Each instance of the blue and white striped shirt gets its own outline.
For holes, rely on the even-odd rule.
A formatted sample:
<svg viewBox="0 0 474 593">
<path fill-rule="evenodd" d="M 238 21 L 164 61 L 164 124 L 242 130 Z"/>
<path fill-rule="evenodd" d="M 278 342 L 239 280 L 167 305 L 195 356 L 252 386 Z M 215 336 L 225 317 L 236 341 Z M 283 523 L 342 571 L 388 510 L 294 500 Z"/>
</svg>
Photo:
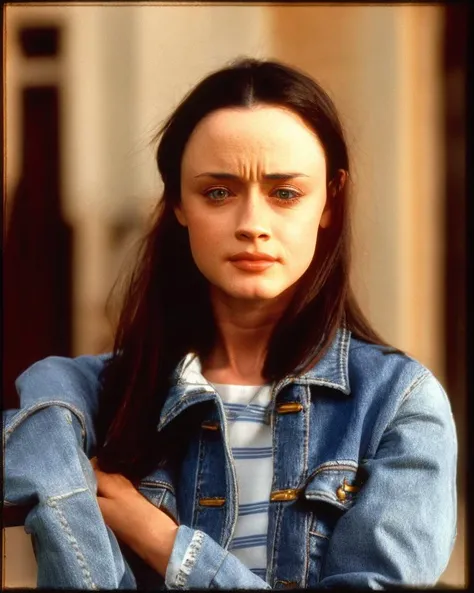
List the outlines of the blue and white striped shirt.
<svg viewBox="0 0 474 593">
<path fill-rule="evenodd" d="M 223 401 L 229 425 L 229 439 L 236 469 L 239 498 L 239 512 L 234 535 L 229 547 L 230 551 L 258 576 L 262 578 L 266 577 L 267 554 L 268 509 L 273 473 L 272 435 L 267 412 L 271 397 L 271 385 L 251 386 L 220 384 L 212 384 Z"/>
</svg>

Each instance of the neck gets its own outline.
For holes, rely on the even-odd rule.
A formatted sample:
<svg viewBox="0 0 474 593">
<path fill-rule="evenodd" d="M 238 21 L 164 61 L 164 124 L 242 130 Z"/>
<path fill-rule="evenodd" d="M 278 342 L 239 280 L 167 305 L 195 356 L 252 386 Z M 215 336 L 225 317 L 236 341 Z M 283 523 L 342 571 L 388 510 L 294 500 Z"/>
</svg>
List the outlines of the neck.
<svg viewBox="0 0 474 593">
<path fill-rule="evenodd" d="M 270 338 L 275 326 L 283 314 L 288 304 L 290 295 L 284 295 L 280 298 L 270 300 L 248 301 L 238 301 L 211 289 L 211 299 L 217 330 L 217 342 L 209 357 L 202 363 L 203 374 L 208 380 L 218 383 L 232 383 L 246 385 L 259 385 L 267 382 L 262 374 Z"/>
</svg>

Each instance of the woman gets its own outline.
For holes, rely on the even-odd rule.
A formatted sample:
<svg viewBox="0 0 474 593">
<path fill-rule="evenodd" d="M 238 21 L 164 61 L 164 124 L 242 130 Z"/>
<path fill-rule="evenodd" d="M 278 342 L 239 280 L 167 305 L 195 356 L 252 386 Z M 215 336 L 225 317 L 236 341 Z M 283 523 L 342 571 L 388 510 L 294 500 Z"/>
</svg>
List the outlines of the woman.
<svg viewBox="0 0 474 593">
<path fill-rule="evenodd" d="M 160 131 L 157 163 L 165 188 L 126 293 L 112 356 L 46 359 L 25 372 L 17 382 L 23 409 L 7 414 L 7 500 L 13 504 L 36 501 L 25 525 L 35 540 L 41 586 L 120 587 L 164 585 L 169 588 L 385 587 L 434 584 L 445 568 L 453 546 L 456 517 L 456 435 L 448 400 L 438 381 L 421 364 L 383 343 L 363 316 L 349 287 L 349 159 L 342 128 L 333 104 L 321 87 L 306 75 L 281 63 L 243 59 L 207 77 L 183 100 Z"/>
</svg>

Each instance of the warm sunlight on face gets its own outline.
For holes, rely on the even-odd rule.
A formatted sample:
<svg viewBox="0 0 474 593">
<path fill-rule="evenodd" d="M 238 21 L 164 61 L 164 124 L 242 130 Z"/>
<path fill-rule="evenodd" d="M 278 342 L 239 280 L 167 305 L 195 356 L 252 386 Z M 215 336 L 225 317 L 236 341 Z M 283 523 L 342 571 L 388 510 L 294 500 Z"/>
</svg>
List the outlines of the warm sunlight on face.
<svg viewBox="0 0 474 593">
<path fill-rule="evenodd" d="M 326 208 L 326 167 L 324 151 L 317 137 L 297 114 L 279 107 L 258 106 L 253 108 L 225 108 L 212 113 L 198 123 L 186 146 L 181 166 L 181 206 L 175 210 L 179 221 L 188 228 L 192 255 L 198 268 L 215 289 L 234 299 L 256 300 L 274 299 L 295 285 L 309 266 L 314 255 L 319 226 L 328 226 L 331 214 Z"/>
</svg>

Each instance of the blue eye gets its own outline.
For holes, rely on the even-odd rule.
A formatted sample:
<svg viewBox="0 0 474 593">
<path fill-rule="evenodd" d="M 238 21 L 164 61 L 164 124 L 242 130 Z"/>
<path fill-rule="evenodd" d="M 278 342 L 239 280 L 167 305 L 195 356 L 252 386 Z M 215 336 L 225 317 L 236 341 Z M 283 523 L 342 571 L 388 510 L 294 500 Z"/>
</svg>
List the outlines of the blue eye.
<svg viewBox="0 0 474 593">
<path fill-rule="evenodd" d="M 283 201 L 291 201 L 298 198 L 299 194 L 298 193 L 294 191 L 289 189 L 282 188 L 277 190 L 276 189 L 275 194 L 277 198 Z"/>
<path fill-rule="evenodd" d="M 214 201 L 221 201 L 228 197 L 229 193 L 227 189 L 221 188 L 215 188 L 205 193 L 205 195 Z"/>
</svg>

